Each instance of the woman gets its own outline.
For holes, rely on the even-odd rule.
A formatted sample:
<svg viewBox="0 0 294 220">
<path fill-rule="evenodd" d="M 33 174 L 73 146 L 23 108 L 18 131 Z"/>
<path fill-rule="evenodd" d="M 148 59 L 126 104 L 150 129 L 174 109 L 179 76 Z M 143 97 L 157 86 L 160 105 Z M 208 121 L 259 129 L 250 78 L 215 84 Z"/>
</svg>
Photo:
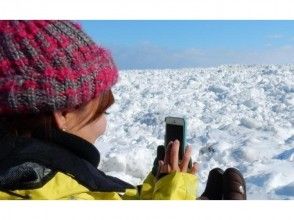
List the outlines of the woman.
<svg viewBox="0 0 294 220">
<path fill-rule="evenodd" d="M 135 187 L 117 178 L 105 175 L 98 167 L 100 156 L 98 151 L 93 144 L 96 139 L 104 133 L 106 125 L 105 112 L 115 102 L 110 88 L 117 82 L 118 72 L 109 52 L 96 44 L 85 34 L 77 24 L 69 21 L 0 21 L 0 173 L 0 199 L 195 199 L 197 180 L 195 174 L 198 168 L 195 163 L 190 170 L 188 166 L 191 154 L 191 147 L 185 152 L 184 160 L 179 163 L 178 159 L 179 141 L 175 140 L 169 144 L 168 150 L 157 159 L 154 167 L 142 185 Z"/>
<path fill-rule="evenodd" d="M 1 125 L 0 170 L 0 199 L 16 199 L 20 198 L 35 199 L 171 199 L 195 199 L 196 183 L 196 164 L 190 171 L 187 168 L 191 150 L 187 151 L 185 159 L 179 166 L 176 155 L 179 143 L 175 142 L 167 155 L 162 171 L 170 174 L 156 181 L 155 177 L 150 173 L 142 186 L 138 188 L 114 177 L 107 176 L 101 171 L 97 169 L 99 162 L 99 153 L 93 144 L 96 138 L 103 134 L 106 124 L 105 111 L 114 101 L 110 88 L 117 82 L 118 72 L 108 51 L 98 46 L 74 23 L 67 21 L 0 21 L 0 89 L 1 93 L 0 104 Z"/>
</svg>

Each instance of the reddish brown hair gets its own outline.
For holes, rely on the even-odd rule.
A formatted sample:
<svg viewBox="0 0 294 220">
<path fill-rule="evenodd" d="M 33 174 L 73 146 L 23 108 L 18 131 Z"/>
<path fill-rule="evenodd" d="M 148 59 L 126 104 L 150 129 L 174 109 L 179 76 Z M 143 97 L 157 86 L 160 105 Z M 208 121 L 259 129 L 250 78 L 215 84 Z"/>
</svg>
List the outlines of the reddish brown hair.
<svg viewBox="0 0 294 220">
<path fill-rule="evenodd" d="M 50 135 L 50 130 L 53 128 L 58 128 L 55 122 L 54 118 L 53 113 L 48 113 L 44 114 L 25 114 L 0 116 L 0 125 L 11 134 L 18 136 L 31 136 L 32 132 L 37 129 L 45 129 L 46 134 Z M 114 97 L 111 90 L 108 90 L 89 102 L 83 105 L 76 107 L 76 110 L 81 112 L 81 116 L 79 120 L 80 122 L 80 126 L 82 127 L 89 123 L 93 122 L 106 112 L 106 111 L 114 102 Z"/>
</svg>

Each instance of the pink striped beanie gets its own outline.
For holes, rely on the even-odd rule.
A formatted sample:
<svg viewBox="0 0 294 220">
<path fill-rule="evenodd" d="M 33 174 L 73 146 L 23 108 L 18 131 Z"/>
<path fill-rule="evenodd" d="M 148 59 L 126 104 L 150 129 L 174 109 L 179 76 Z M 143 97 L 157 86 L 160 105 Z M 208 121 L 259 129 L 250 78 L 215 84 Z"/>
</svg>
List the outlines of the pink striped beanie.
<svg viewBox="0 0 294 220">
<path fill-rule="evenodd" d="M 118 77 L 118 72 L 109 51 L 95 44 L 81 29 L 77 24 L 70 21 L 0 21 L 0 114 L 31 113 L 50 112 L 74 107 L 88 102 L 103 92 L 110 89 L 117 81 Z"/>
</svg>

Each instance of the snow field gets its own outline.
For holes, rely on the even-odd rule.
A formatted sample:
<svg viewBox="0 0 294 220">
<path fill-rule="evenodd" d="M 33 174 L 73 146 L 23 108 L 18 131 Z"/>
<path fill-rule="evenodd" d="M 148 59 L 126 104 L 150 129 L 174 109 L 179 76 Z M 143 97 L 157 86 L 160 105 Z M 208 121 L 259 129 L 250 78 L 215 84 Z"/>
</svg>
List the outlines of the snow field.
<svg viewBox="0 0 294 220">
<path fill-rule="evenodd" d="M 224 65 L 213 68 L 150 70 L 137 70 L 121 71 L 119 81 L 112 90 L 114 94 L 116 102 L 109 110 L 108 123 L 108 128 L 104 136 L 95 143 L 101 154 L 101 163 L 98 167 L 110 175 L 116 176 L 133 184 L 140 184 L 151 170 L 157 146 L 163 144 L 164 130 L 164 117 L 169 116 L 185 117 L 188 122 L 187 133 L 187 140 L 193 149 L 193 159 L 200 164 L 198 196 L 203 192 L 209 171 L 215 167 L 225 169 L 229 167 L 236 167 L 243 173 L 247 184 L 248 199 L 294 199 L 294 65 L 288 65 L 247 65 Z"/>
</svg>

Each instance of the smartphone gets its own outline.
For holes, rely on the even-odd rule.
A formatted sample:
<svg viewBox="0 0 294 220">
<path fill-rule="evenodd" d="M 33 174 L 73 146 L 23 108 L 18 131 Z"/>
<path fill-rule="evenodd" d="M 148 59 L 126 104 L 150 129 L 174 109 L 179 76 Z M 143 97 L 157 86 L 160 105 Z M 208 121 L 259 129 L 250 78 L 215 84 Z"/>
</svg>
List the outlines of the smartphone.
<svg viewBox="0 0 294 220">
<path fill-rule="evenodd" d="M 184 118 L 174 117 L 166 117 L 165 120 L 166 125 L 165 142 L 165 147 L 167 147 L 168 143 L 177 139 L 180 141 L 179 156 L 179 158 L 180 162 L 183 158 L 184 153 L 186 148 L 186 121 Z"/>
</svg>

